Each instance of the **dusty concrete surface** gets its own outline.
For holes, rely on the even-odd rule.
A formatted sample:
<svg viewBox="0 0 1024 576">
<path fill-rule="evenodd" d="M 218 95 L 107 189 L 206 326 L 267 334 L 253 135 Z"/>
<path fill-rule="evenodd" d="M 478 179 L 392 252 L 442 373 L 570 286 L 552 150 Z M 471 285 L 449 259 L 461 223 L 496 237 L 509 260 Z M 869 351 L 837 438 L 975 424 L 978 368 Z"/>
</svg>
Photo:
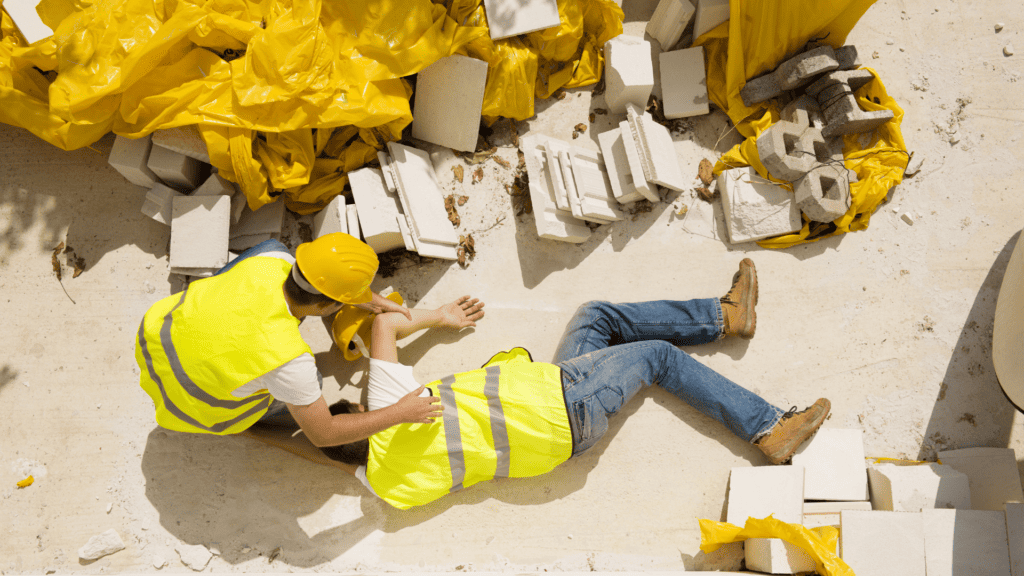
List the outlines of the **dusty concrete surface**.
<svg viewBox="0 0 1024 576">
<path fill-rule="evenodd" d="M 540 478 L 486 483 L 410 512 L 394 510 L 372 496 L 353 478 L 244 438 L 176 434 L 155 427 L 151 402 L 138 386 L 132 339 L 147 306 L 180 287 L 166 272 L 169 229 L 139 214 L 145 191 L 128 183 L 104 162 L 112 138 L 75 152 L 61 152 L 20 130 L 0 125 L 0 506 L 0 569 L 3 573 L 187 571 L 184 545 L 202 545 L 214 552 L 206 571 L 668 570 L 735 569 L 738 556 L 700 554 L 697 518 L 723 519 L 729 467 L 765 464 L 757 451 L 660 389 L 645 391 L 616 418 L 606 438 L 591 452 Z M 784 408 L 827 396 L 834 406 L 830 426 L 863 428 L 868 455 L 919 458 L 949 447 L 1010 446 L 1024 459 L 1021 419 L 1003 399 L 992 371 L 990 340 L 997 290 L 1022 223 L 1024 60 L 1002 55 L 1005 44 L 1024 45 L 1024 19 L 1016 2 L 1001 0 L 972 6 L 951 2 L 880 2 L 867 12 L 849 38 L 906 111 L 903 128 L 908 148 L 926 158 L 922 172 L 900 185 L 872 218 L 870 229 L 779 252 L 723 243 L 719 208 L 676 194 L 634 219 L 598 228 L 589 242 L 579 246 L 537 239 L 532 215 L 515 217 L 503 188 L 512 172 L 488 160 L 480 184 L 454 183 L 442 152 L 436 158 L 445 185 L 468 196 L 459 232 L 474 232 L 478 255 L 466 270 L 448 262 L 406 267 L 374 287 L 395 286 L 416 306 L 434 307 L 466 292 L 486 300 L 488 315 L 476 330 L 457 335 L 430 332 L 404 342 L 399 357 L 424 381 L 483 362 L 495 351 L 526 344 L 538 359 L 550 359 L 564 325 L 578 304 L 594 298 L 616 301 L 717 296 L 725 292 L 738 261 L 748 255 L 757 263 L 761 285 L 757 336 L 751 341 L 728 341 L 689 350 L 701 361 Z M 365 397 L 367 361 L 341 362 L 321 322 L 311 318 L 301 327 L 317 354 L 329 399 Z M 565 100 L 538 102 L 538 117 L 520 124 L 520 131 L 566 138 L 604 100 L 587 89 L 570 91 Z M 695 119 L 674 140 L 685 174 L 733 145 L 724 114 Z M 50 265 L 51 250 L 63 240 L 88 262 L 85 273 L 58 284 Z M 93 536 L 113 527 L 128 548 L 91 563 L 80 563 L 76 551 Z M 626 1 L 627 33 L 641 36 L 655 3 Z M 596 135 L 620 119 L 600 115 L 578 142 L 597 149 Z M 498 154 L 515 165 L 515 149 L 505 146 Z M 288 241 L 298 243 L 300 226 L 292 222 Z M 36 478 L 29 488 L 14 487 L 28 473 Z M 682 202 L 691 207 L 684 220 L 673 214 Z M 912 227 L 898 217 L 905 211 L 915 216 Z"/>
</svg>

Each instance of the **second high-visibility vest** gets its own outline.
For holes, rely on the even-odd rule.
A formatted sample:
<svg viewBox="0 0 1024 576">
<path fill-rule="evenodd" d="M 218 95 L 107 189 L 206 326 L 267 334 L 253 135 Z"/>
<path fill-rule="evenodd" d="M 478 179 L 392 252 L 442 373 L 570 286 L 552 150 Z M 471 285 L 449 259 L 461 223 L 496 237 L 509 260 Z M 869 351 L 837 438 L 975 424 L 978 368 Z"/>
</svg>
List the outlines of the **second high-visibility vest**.
<svg viewBox="0 0 1024 576">
<path fill-rule="evenodd" d="M 431 424 L 402 424 L 371 436 L 366 478 L 376 494 L 397 508 L 404 509 L 428 503 L 447 494 L 492 478 L 534 476 L 548 472 L 571 456 L 573 443 L 561 381 L 561 369 L 556 365 L 532 362 L 526 349 L 518 348 L 496 355 L 482 368 L 445 377 L 428 385 L 442 403 L 442 418 Z"/>
</svg>

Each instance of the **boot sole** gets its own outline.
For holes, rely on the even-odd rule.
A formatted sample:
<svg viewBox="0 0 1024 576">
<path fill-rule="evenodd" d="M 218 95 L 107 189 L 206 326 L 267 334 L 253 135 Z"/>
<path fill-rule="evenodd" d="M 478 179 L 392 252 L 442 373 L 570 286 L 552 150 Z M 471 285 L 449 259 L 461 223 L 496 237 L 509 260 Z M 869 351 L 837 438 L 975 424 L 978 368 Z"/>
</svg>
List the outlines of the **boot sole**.
<svg viewBox="0 0 1024 576">
<path fill-rule="evenodd" d="M 797 449 L 802 444 L 821 427 L 830 412 L 831 406 L 830 402 L 826 398 L 823 412 L 819 417 L 807 423 L 800 432 L 799 434 L 794 436 L 786 446 L 781 456 L 769 459 L 772 464 L 783 464 L 790 460 Z"/>
<path fill-rule="evenodd" d="M 752 297 L 747 299 L 747 305 L 744 309 L 747 318 L 747 322 L 744 326 L 743 330 L 739 332 L 740 337 L 744 339 L 749 339 L 753 338 L 756 330 L 756 314 L 755 309 L 758 299 L 758 283 L 756 269 L 751 259 L 745 257 L 740 264 L 740 273 L 743 274 L 749 272 L 749 282 L 752 293 Z"/>
</svg>

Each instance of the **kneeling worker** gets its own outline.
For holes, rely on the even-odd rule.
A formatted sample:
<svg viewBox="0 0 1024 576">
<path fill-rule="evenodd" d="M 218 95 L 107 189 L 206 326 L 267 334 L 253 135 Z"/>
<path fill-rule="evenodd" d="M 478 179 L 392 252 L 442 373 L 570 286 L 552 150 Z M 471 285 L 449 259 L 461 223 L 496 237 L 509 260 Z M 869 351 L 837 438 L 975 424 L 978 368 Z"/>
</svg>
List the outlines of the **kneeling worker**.
<svg viewBox="0 0 1024 576">
<path fill-rule="evenodd" d="M 371 436 L 368 441 L 321 449 L 331 458 L 348 464 L 358 478 L 379 497 L 401 509 L 422 505 L 476 483 L 498 477 L 524 477 L 542 474 L 595 445 L 608 429 L 608 416 L 616 413 L 643 387 L 656 383 L 760 449 L 774 465 L 783 463 L 819 428 L 830 410 L 830 402 L 821 398 L 806 410 L 784 412 L 705 366 L 675 346 L 708 343 L 729 335 L 752 338 L 756 325 L 757 277 L 752 261 L 744 259 L 728 294 L 722 298 L 618 304 L 590 301 L 579 308 L 570 322 L 551 363 L 534 362 L 522 347 L 496 355 L 481 368 L 447 376 L 428 385 L 444 407 L 441 419 L 433 424 L 402 424 Z M 428 327 L 464 328 L 483 317 L 483 303 L 464 297 L 435 311 L 412 310 L 412 320 L 390 313 L 377 316 L 372 329 L 369 393 L 370 414 L 421 388 L 409 367 L 397 363 L 396 339 Z M 359 406 L 342 402 L 331 407 L 333 412 L 358 411 Z"/>
<path fill-rule="evenodd" d="M 299 426 L 315 446 L 332 446 L 361 440 L 397 424 L 429 422 L 441 412 L 435 398 L 421 398 L 415 390 L 384 410 L 362 414 L 332 415 L 321 393 L 322 380 L 310 349 L 299 333 L 299 322 L 306 316 L 329 316 L 348 303 L 411 320 L 408 309 L 374 293 L 369 288 L 378 268 L 378 259 L 370 247 L 348 234 L 336 233 L 299 245 L 294 258 L 282 243 L 271 239 L 248 250 L 211 277 L 192 282 L 185 290 L 156 302 L 145 314 L 137 335 L 136 358 L 141 370 L 141 386 L 154 400 L 157 423 L 164 428 L 185 432 L 227 434 L 242 432 L 258 422 L 284 421 Z"/>
</svg>

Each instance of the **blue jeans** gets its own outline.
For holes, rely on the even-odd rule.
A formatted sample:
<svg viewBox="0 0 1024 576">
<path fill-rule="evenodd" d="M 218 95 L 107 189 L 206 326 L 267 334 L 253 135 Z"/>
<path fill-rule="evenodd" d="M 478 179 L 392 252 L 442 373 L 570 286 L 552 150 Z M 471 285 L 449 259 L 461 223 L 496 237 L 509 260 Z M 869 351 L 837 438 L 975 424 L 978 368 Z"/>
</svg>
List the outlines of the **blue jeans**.
<svg viewBox="0 0 1024 576">
<path fill-rule="evenodd" d="M 675 346 L 714 342 L 722 336 L 724 325 L 720 301 L 713 298 L 687 301 L 658 301 L 624 304 L 595 301 L 582 304 L 570 321 L 558 347 L 553 362 L 561 367 L 564 393 L 574 442 L 574 456 L 584 452 L 598 442 L 608 429 L 608 416 L 616 413 L 643 387 L 657 384 L 706 415 L 725 425 L 732 433 L 750 443 L 771 430 L 785 412 L 700 363 Z"/>
</svg>

